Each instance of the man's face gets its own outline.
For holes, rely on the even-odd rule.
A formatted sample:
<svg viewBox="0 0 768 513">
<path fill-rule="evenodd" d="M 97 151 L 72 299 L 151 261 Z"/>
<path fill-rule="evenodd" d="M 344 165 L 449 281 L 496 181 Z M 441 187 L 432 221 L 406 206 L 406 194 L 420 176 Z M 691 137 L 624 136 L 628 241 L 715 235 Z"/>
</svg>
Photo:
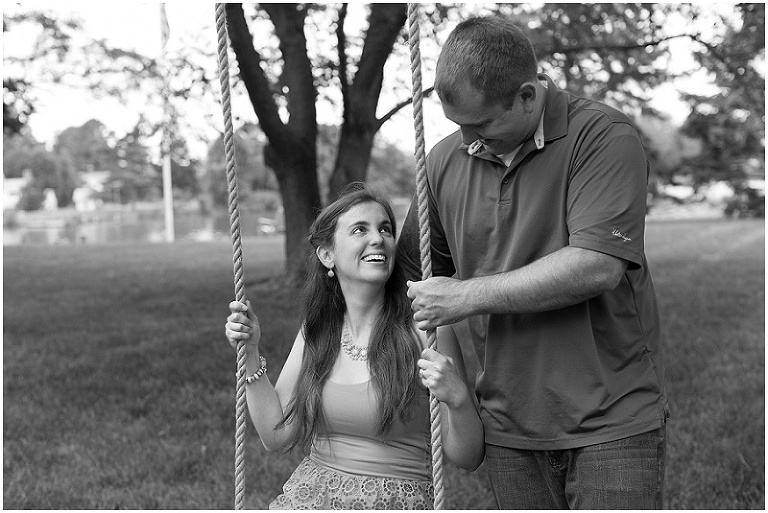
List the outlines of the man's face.
<svg viewBox="0 0 768 513">
<path fill-rule="evenodd" d="M 481 141 L 489 151 L 497 155 L 507 153 L 521 144 L 531 136 L 535 130 L 539 120 L 534 118 L 533 113 L 528 113 L 520 94 L 516 93 L 511 108 L 505 108 L 501 102 L 489 103 L 485 102 L 484 94 L 472 86 L 465 83 L 453 103 L 442 102 L 443 112 L 447 119 L 459 125 L 464 143 L 469 144 L 477 140 Z"/>
</svg>

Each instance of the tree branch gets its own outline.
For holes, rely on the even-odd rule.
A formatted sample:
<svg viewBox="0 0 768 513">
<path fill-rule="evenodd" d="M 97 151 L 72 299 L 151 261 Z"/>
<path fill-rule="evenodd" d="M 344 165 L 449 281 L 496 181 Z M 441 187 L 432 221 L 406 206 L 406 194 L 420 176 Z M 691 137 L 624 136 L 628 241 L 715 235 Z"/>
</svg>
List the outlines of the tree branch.
<svg viewBox="0 0 768 513">
<path fill-rule="evenodd" d="M 733 75 L 734 77 L 739 76 L 738 69 L 738 65 L 734 67 L 733 59 L 721 52 L 718 47 L 701 39 L 699 35 L 694 35 L 692 39 L 705 47 L 711 56 L 716 60 L 721 63 L 727 72 Z M 757 92 L 748 87 L 742 87 L 741 89 L 745 95 L 753 105 L 760 105 L 761 99 L 764 104 L 764 97 L 762 92 Z M 748 66 L 745 61 L 742 66 L 747 70 Z M 735 89 L 739 87 L 734 84 L 732 87 Z"/>
<path fill-rule="evenodd" d="M 387 113 L 377 120 L 377 130 L 387 121 L 403 108 L 408 105 L 412 103 L 413 99 L 412 97 L 396 105 L 389 111 Z M 425 89 L 422 93 L 424 97 L 429 97 L 434 90 L 434 86 Z"/>
<path fill-rule="evenodd" d="M 282 74 L 283 79 L 288 88 L 286 95 L 288 102 L 287 106 L 290 114 L 289 127 L 294 134 L 304 139 L 311 140 L 311 144 L 315 145 L 316 129 L 316 102 L 317 92 L 315 88 L 311 62 L 307 54 L 307 44 L 304 32 L 306 12 L 296 4 L 266 3 L 259 5 L 269 16 L 275 28 L 275 33 L 280 41 L 279 45 L 284 63 Z"/>
<path fill-rule="evenodd" d="M 257 117 L 261 128 L 272 142 L 285 139 L 287 129 L 281 119 L 270 88 L 269 82 L 260 65 L 262 60 L 261 55 L 253 48 L 253 38 L 249 31 L 241 4 L 226 4 L 228 30 L 232 47 L 239 61 L 240 74 Z"/>
<path fill-rule="evenodd" d="M 348 93 L 349 83 L 347 73 L 346 35 L 344 30 L 348 7 L 348 3 L 343 3 L 339 11 L 336 32 L 337 38 L 339 66 L 338 71 L 340 83 L 340 87 L 345 104 L 346 102 Z"/>
<path fill-rule="evenodd" d="M 590 50 L 599 51 L 597 50 L 623 51 L 641 49 L 651 46 L 657 46 L 662 43 L 673 39 L 685 37 L 695 40 L 697 34 L 678 34 L 647 42 L 634 44 L 592 45 L 565 47 L 556 46 L 549 49 L 549 54 L 559 53 L 568 55 Z"/>
<path fill-rule="evenodd" d="M 407 16 L 406 9 L 406 4 L 396 4 L 374 3 L 371 8 L 370 22 L 354 83 L 355 89 L 368 92 L 375 86 L 380 87 L 383 67 L 392 51 L 396 39 L 404 25 Z"/>
</svg>

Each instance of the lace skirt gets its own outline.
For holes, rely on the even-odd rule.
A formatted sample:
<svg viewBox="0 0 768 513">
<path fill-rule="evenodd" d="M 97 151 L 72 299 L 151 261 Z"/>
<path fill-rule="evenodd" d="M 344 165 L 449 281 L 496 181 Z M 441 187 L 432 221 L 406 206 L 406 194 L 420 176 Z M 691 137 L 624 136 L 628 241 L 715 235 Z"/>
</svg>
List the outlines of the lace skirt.
<svg viewBox="0 0 768 513">
<path fill-rule="evenodd" d="M 285 509 L 300 510 L 304 509 L 325 510 L 379 509 L 384 510 L 432 509 L 434 501 L 434 491 L 432 481 L 419 481 L 369 476 L 358 476 L 334 471 L 325 467 L 318 466 L 307 456 L 283 486 L 283 492 L 269 505 L 269 509 Z"/>
</svg>

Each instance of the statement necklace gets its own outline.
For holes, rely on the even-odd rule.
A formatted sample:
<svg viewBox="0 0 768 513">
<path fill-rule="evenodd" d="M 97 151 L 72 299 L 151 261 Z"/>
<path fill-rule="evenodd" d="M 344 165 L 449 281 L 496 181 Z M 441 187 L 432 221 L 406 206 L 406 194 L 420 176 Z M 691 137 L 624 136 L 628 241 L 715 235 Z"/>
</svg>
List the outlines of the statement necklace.
<svg viewBox="0 0 768 513">
<path fill-rule="evenodd" d="M 359 361 L 367 359 L 368 349 L 366 347 L 353 344 L 353 340 L 346 321 L 344 321 L 341 340 L 341 345 L 345 353 L 353 360 Z"/>
</svg>

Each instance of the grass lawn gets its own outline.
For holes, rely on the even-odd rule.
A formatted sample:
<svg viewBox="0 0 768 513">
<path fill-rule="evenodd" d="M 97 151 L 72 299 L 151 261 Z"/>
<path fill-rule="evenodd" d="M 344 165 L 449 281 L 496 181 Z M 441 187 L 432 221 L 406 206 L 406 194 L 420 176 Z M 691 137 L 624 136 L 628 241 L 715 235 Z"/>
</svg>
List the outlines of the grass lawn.
<svg viewBox="0 0 768 513">
<path fill-rule="evenodd" d="M 227 305 L 234 294 L 230 245 L 226 243 L 178 243 L 172 244 L 4 247 L 3 385 L 3 507 L 11 509 L 231 509 L 234 501 L 234 426 L 235 356 L 222 334 Z M 763 220 L 655 222 L 648 225 L 647 250 L 658 293 L 666 336 L 668 390 L 673 415 L 668 426 L 667 507 L 677 509 L 764 509 L 764 411 L 765 241 Z M 262 319 L 264 352 L 270 360 L 270 377 L 275 380 L 299 325 L 292 293 L 263 281 L 282 270 L 282 238 L 245 239 L 244 243 L 246 292 Z M 265 509 L 303 455 L 267 454 L 249 425 L 246 450 L 246 508 Z M 483 467 L 473 475 L 450 467 L 446 471 L 446 506 L 452 509 L 485 509 L 493 506 Z"/>
</svg>

